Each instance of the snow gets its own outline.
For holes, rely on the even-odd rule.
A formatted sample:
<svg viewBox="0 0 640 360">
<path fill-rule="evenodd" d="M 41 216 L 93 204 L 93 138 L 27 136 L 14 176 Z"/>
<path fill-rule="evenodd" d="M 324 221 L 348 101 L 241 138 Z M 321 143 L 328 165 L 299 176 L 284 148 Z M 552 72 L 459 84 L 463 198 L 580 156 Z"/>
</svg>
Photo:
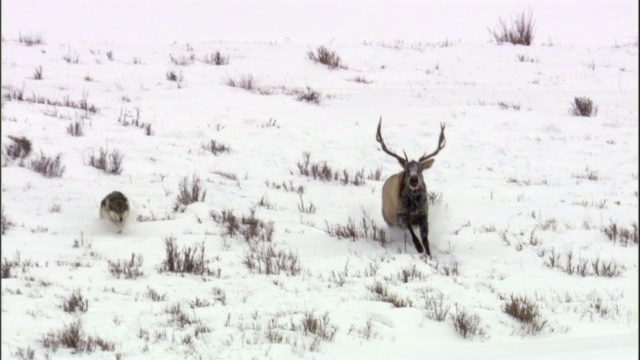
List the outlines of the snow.
<svg viewBox="0 0 640 360">
<path fill-rule="evenodd" d="M 213 359 L 326 359 L 453 358 L 638 359 L 638 245 L 613 243 L 602 230 L 613 222 L 628 230 L 638 219 L 638 3 L 629 1 L 347 1 L 75 1 L 2 1 L 2 212 L 13 224 L 1 238 L 3 264 L 20 262 L 2 282 L 2 356 L 33 350 L 36 358 Z M 383 179 L 401 170 L 396 161 L 381 151 L 374 132 L 380 117 L 387 146 L 414 159 L 436 148 L 440 122 L 446 123 L 447 144 L 424 175 L 429 191 L 442 196 L 429 210 L 431 260 L 417 253 L 403 231 L 386 227 L 380 213 Z M 242 261 L 255 250 L 241 235 L 230 236 L 209 214 L 227 209 L 274 223 L 273 247 L 298 257 L 302 269 L 297 275 L 252 273 Z M 203 243 L 211 275 L 176 274 L 157 271 L 165 256 L 164 239 L 172 235 L 180 248 Z M 79 318 L 86 333 L 114 343 L 114 350 L 76 353 L 70 348 L 45 348 L 42 338 Z M 7 156 L 8 135 L 28 137 L 34 146 L 27 163 L 42 151 L 47 156 L 62 154 L 63 177 L 46 178 Z M 531 8 L 537 29 L 533 46 L 496 45 L 486 28 Z M 363 187 L 302 177 L 297 167 L 307 151 L 312 162 L 326 162 L 335 170 L 382 172 L 382 180 L 367 179 Z M 539 334 L 528 334 L 502 309 L 511 295 L 532 298 L 546 324 Z M 97 216 L 101 199 L 115 189 L 128 196 L 132 213 L 122 235 Z M 386 230 L 390 243 L 331 237 L 326 227 L 366 218 Z M 563 266 L 567 259 L 612 262 L 622 270 L 617 277 L 583 276 L 546 265 L 554 252 Z M 195 174 L 203 180 L 207 192 L 204 201 L 173 211 L 181 180 Z M 86 99 L 98 112 L 5 99 L 5 95 L 20 89 L 56 101 Z M 87 164 L 101 147 L 124 155 L 121 175 L 107 174 Z M 111 275 L 107 262 L 130 259 L 132 254 L 142 254 L 144 275 L 134 280 Z M 478 316 L 485 335 L 465 339 L 455 330 L 453 316 L 464 311 Z M 324 316 L 336 330 L 333 339 L 323 339 L 300 328 L 305 315 Z M 306 58 L 322 44 L 339 54 L 347 68 L 331 70 Z M 589 96 L 599 108 L 595 117 L 574 117 L 567 111 L 576 96 Z M 426 301 L 440 295 L 450 310 L 443 322 L 429 318 Z M 87 312 L 66 313 L 61 305 L 77 289 L 88 301 Z M 226 80 L 252 75 L 263 94 L 225 85 Z M 375 283 L 410 304 L 398 308 L 374 294 Z M 310 88 L 322 94 L 319 105 L 296 100 L 296 93 Z M 230 58 L 227 66 L 202 63 L 203 56 L 218 51 Z M 231 148 L 215 156 L 201 147 L 213 139 Z M 176 303 L 193 322 L 183 326 L 168 312 Z M 138 112 L 140 121 L 151 125 L 153 135 L 117 120 L 134 120 Z M 30 47 L 18 41 L 20 35 L 40 35 L 46 43 Z M 84 136 L 72 137 L 65 130 L 74 120 L 84 123 Z M 173 64 L 170 58 L 188 58 L 193 52 L 196 61 L 186 67 Z M 168 70 L 184 75 L 182 83 L 167 81 Z M 282 189 L 282 185 L 305 188 L 303 194 Z M 43 68 L 43 80 L 34 80 L 34 68 Z M 150 289 L 165 297 L 158 302 L 149 298 Z M 80 57 L 76 65 L 62 59 L 68 55 Z M 316 212 L 300 212 L 301 200 Z M 209 329 L 196 335 L 198 323 Z M 354 82 L 359 75 L 371 83 Z"/>
</svg>

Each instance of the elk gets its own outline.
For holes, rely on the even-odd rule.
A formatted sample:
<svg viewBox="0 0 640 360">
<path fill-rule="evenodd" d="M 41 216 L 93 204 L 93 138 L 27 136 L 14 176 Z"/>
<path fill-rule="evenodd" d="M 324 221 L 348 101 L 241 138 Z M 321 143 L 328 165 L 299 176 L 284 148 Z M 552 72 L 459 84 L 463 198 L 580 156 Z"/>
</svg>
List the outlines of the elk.
<svg viewBox="0 0 640 360">
<path fill-rule="evenodd" d="M 437 149 L 429 154 L 425 154 L 416 161 L 409 161 L 405 151 L 404 158 L 389 150 L 384 141 L 381 132 L 381 117 L 377 127 L 376 139 L 385 153 L 395 158 L 404 170 L 391 176 L 385 182 L 382 189 L 382 214 L 387 225 L 408 229 L 418 253 L 426 252 L 427 256 L 431 256 L 428 239 L 428 199 L 426 186 L 422 172 L 432 166 L 435 161 L 434 157 L 446 146 L 446 140 L 444 134 L 445 126 L 442 122 Z M 415 225 L 419 226 L 421 240 L 418 239 L 413 229 Z"/>
</svg>

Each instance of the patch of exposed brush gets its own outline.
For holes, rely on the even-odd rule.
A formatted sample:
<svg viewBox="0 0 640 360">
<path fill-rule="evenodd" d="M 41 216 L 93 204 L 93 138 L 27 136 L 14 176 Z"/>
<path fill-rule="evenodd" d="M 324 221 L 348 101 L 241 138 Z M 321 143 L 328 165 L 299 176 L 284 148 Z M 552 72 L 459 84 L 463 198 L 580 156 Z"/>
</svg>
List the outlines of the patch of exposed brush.
<svg viewBox="0 0 640 360">
<path fill-rule="evenodd" d="M 215 156 L 216 156 L 220 153 L 230 152 L 231 150 L 230 146 L 226 144 L 220 142 L 214 139 L 212 139 L 208 142 L 204 143 L 201 144 L 201 149 L 205 151 L 210 152 Z"/>
<path fill-rule="evenodd" d="M 84 313 L 88 311 L 89 301 L 82 294 L 80 290 L 75 290 L 68 298 L 64 298 L 63 302 L 62 307 L 65 312 L 69 312 L 71 313 L 76 312 L 80 312 Z"/>
<path fill-rule="evenodd" d="M 89 165 L 97 169 L 101 170 L 107 174 L 116 175 L 120 175 L 122 171 L 122 164 L 124 157 L 117 149 L 110 152 L 106 149 L 101 147 L 97 156 L 93 151 L 89 157 L 88 164 Z"/>
<path fill-rule="evenodd" d="M 321 101 L 321 94 L 317 91 L 308 86 L 307 85 L 306 90 L 298 90 L 294 91 L 296 95 L 296 99 L 299 101 L 302 101 L 319 105 Z"/>
<path fill-rule="evenodd" d="M 113 276 L 117 278 L 132 279 L 136 279 L 144 275 L 142 268 L 143 258 L 141 254 L 132 253 L 131 258 L 119 259 L 116 261 L 108 260 L 108 270 Z"/>
<path fill-rule="evenodd" d="M 73 350 L 77 353 L 90 353 L 97 350 L 104 351 L 115 351 L 115 343 L 98 336 L 91 336 L 86 334 L 84 330 L 84 325 L 81 319 L 78 318 L 70 323 L 64 325 L 63 328 L 56 331 L 51 331 L 45 334 L 40 341 L 45 349 L 50 349 L 55 352 L 59 348 L 68 348 Z"/>
<path fill-rule="evenodd" d="M 578 116 L 589 117 L 597 115 L 598 107 L 594 104 L 593 100 L 587 97 L 575 97 L 573 101 L 569 110 L 570 115 Z"/>
<path fill-rule="evenodd" d="M 4 208 L 4 204 L 3 206 L 2 204 L 1 209 L 0 234 L 4 235 L 7 230 L 14 226 L 14 224 L 8 217 L 5 213 Z M 3 269 L 5 269 L 4 268 L 4 264 L 3 265 Z M 3 275 L 5 271 L 3 270 Z"/>
<path fill-rule="evenodd" d="M 194 63 L 195 59 L 195 54 L 193 53 L 187 54 L 189 55 L 182 54 L 178 56 L 174 56 L 171 54 L 169 54 L 171 63 L 178 66 L 186 66 L 191 65 Z"/>
<path fill-rule="evenodd" d="M 229 55 L 224 55 L 218 51 L 214 52 L 216 53 L 210 53 L 204 56 L 202 60 L 204 63 L 218 66 L 227 65 L 229 62 Z"/>
<path fill-rule="evenodd" d="M 206 194 L 206 190 L 204 187 L 204 183 L 197 174 L 193 174 L 190 180 L 186 175 L 179 184 L 179 192 L 174 205 L 174 211 L 184 212 L 187 206 L 196 202 L 204 202 Z"/>
<path fill-rule="evenodd" d="M 510 23 L 500 18 L 497 26 L 493 29 L 488 29 L 490 33 L 493 37 L 497 44 L 510 43 L 516 45 L 523 45 L 528 46 L 533 43 L 535 32 L 535 23 L 532 17 L 532 10 L 527 13 L 523 11 L 522 13 L 513 18 Z"/>
<path fill-rule="evenodd" d="M 456 312 L 451 315 L 455 329 L 463 338 L 468 339 L 476 337 L 483 338 L 487 337 L 486 331 L 481 323 L 480 318 L 477 314 L 472 314 L 465 310 L 460 309 L 456 305 Z"/>
<path fill-rule="evenodd" d="M 366 178 L 364 169 L 351 173 L 346 169 L 335 169 L 325 161 L 319 162 L 311 162 L 310 158 L 311 152 L 303 152 L 303 160 L 297 163 L 299 174 L 317 180 L 327 182 L 337 182 L 346 185 L 364 186 Z"/>
<path fill-rule="evenodd" d="M 131 111 L 121 108 L 120 114 L 118 118 L 119 123 L 126 127 L 131 126 L 139 128 L 144 130 L 146 136 L 153 136 L 154 134 L 151 123 L 141 121 L 140 111 L 137 107 L 135 110 L 135 115 L 132 114 Z"/>
<path fill-rule="evenodd" d="M 614 244 L 618 244 L 624 246 L 635 245 L 639 245 L 639 230 L 637 222 L 632 223 L 629 228 L 621 226 L 617 222 L 611 221 L 609 225 L 600 229 Z"/>
<path fill-rule="evenodd" d="M 31 142 L 28 138 L 19 136 L 8 135 L 8 139 L 12 142 L 4 146 L 4 154 L 8 159 L 15 160 L 22 160 L 26 158 L 30 154 L 32 150 L 32 146 Z"/>
<path fill-rule="evenodd" d="M 527 297 L 512 294 L 507 297 L 501 295 L 501 299 L 506 302 L 503 306 L 503 311 L 520 323 L 522 332 L 527 335 L 536 335 L 543 331 L 547 323 L 540 314 L 539 308 L 535 301 Z"/>
<path fill-rule="evenodd" d="M 65 170 L 65 166 L 63 165 L 61 160 L 62 154 L 59 154 L 54 157 L 48 156 L 41 151 L 39 156 L 31 160 L 29 164 L 29 168 L 34 171 L 41 174 L 47 178 L 60 177 L 62 176 Z"/>
<path fill-rule="evenodd" d="M 164 260 L 157 268 L 160 273 L 168 272 L 184 274 L 205 275 L 216 275 L 208 266 L 209 261 L 205 259 L 205 249 L 204 242 L 200 242 L 192 246 L 186 246 L 179 249 L 175 236 L 168 236 L 164 238 L 165 256 Z"/>
<path fill-rule="evenodd" d="M 43 96 L 40 96 L 34 93 L 29 96 L 24 94 L 24 89 L 19 89 L 11 88 L 3 94 L 2 98 L 6 101 L 19 101 L 37 104 L 49 105 L 59 107 L 65 107 L 87 111 L 85 112 L 93 114 L 98 113 L 98 108 L 94 105 L 88 103 L 88 93 L 84 92 L 81 99 L 77 101 L 71 100 L 68 95 L 61 100 L 53 100 Z"/>
<path fill-rule="evenodd" d="M 24 34 L 20 32 L 18 37 L 18 41 L 23 44 L 27 46 L 32 46 L 41 45 L 45 43 L 43 37 L 44 36 L 40 33 L 26 33 Z"/>
<path fill-rule="evenodd" d="M 300 326 L 304 333 L 308 335 L 314 335 L 325 341 L 333 341 L 338 329 L 337 325 L 332 325 L 328 314 L 326 311 L 322 316 L 317 316 L 312 312 L 306 312 L 301 322 Z"/>
<path fill-rule="evenodd" d="M 542 255 L 544 264 L 551 269 L 558 269 L 570 275 L 578 275 L 584 277 L 590 276 L 601 277 L 618 277 L 626 270 L 624 266 L 613 259 L 607 260 L 598 257 L 591 259 L 587 259 L 575 256 L 573 251 L 566 251 L 564 254 L 556 253 L 554 248 L 550 251 Z"/>
<path fill-rule="evenodd" d="M 295 276 L 300 274 L 302 270 L 298 254 L 293 252 L 277 249 L 274 244 L 259 241 L 257 242 L 251 242 L 249 249 L 242 258 L 242 262 L 252 274 L 277 275 L 283 273 L 289 276 Z"/>
<path fill-rule="evenodd" d="M 355 241 L 358 239 L 365 239 L 380 243 L 383 247 L 387 245 L 388 241 L 385 230 L 375 222 L 375 220 L 365 214 L 364 213 L 361 219 L 357 224 L 350 216 L 348 219 L 346 224 L 330 224 L 325 220 L 325 232 L 332 237 L 343 238 L 347 238 Z"/>
<path fill-rule="evenodd" d="M 326 66 L 331 69 L 347 69 L 346 65 L 343 62 L 340 57 L 336 52 L 331 50 L 324 46 L 320 46 L 314 51 L 312 50 L 308 51 L 307 56 L 309 59 L 315 62 Z"/>
<path fill-rule="evenodd" d="M 226 79 L 225 83 L 227 86 L 244 89 L 250 92 L 257 93 L 263 95 L 271 95 L 272 92 L 268 89 L 260 85 L 256 79 L 250 74 L 243 74 L 235 78 L 230 76 Z"/>
<path fill-rule="evenodd" d="M 386 285 L 381 281 L 377 280 L 368 288 L 374 295 L 376 301 L 386 302 L 392 305 L 396 308 L 410 307 L 414 304 L 411 299 L 400 296 L 401 295 L 391 293 Z"/>
<path fill-rule="evenodd" d="M 257 217 L 255 209 L 250 209 L 249 214 L 237 216 L 231 209 L 225 209 L 219 212 L 214 210 L 209 211 L 211 218 L 217 223 L 223 227 L 224 235 L 232 237 L 240 235 L 248 242 L 272 242 L 274 233 L 274 225 L 272 221 L 266 221 Z"/>
</svg>

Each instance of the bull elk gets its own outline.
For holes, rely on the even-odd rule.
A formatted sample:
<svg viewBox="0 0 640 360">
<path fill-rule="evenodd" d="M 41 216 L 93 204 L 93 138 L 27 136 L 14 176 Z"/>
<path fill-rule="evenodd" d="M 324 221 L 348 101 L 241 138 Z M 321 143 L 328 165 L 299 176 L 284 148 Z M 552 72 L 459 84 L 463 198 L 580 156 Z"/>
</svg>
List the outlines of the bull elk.
<svg viewBox="0 0 640 360">
<path fill-rule="evenodd" d="M 382 189 L 382 214 L 385 221 L 389 226 L 408 228 L 417 251 L 422 254 L 425 250 L 427 255 L 431 256 L 428 239 L 428 206 L 427 191 L 422 172 L 433 165 L 435 156 L 446 146 L 446 140 L 444 134 L 445 125 L 441 122 L 441 129 L 437 149 L 429 154 L 425 154 L 416 161 L 409 161 L 405 151 L 404 158 L 389 150 L 384 141 L 381 132 L 381 117 L 377 127 L 376 139 L 380 144 L 383 151 L 397 160 L 404 170 L 389 177 L 385 182 Z M 421 239 L 418 239 L 413 229 L 415 225 L 419 226 Z"/>
</svg>

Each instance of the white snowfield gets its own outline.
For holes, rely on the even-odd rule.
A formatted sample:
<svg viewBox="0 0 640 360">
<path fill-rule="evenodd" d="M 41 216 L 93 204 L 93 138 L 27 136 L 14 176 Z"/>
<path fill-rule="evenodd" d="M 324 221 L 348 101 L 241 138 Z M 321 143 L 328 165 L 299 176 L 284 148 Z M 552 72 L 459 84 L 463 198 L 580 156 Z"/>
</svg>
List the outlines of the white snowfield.
<svg viewBox="0 0 640 360">
<path fill-rule="evenodd" d="M 626 0 L 497 1 L 141 1 L 26 1 L 2 0 L 2 239 L 2 358 L 45 359 L 638 359 L 638 128 L 638 2 Z M 386 145 L 413 160 L 436 149 L 441 122 L 445 123 L 446 146 L 423 174 L 430 194 L 429 235 L 432 258 L 417 254 L 406 231 L 386 227 L 381 214 L 381 189 L 386 177 L 402 170 L 397 161 L 382 151 L 374 136 L 380 117 Z M 531 10 L 536 32 L 532 46 L 497 44 L 490 33 L 502 19 L 508 22 Z M 98 216 L 101 199 L 115 189 L 128 196 L 132 213 L 121 235 Z M 185 271 L 170 271 L 166 244 L 176 244 L 178 257 L 191 248 L 202 267 Z M 61 176 L 46 177 L 33 170 L 38 159 L 60 155 Z M 194 176 L 206 192 L 187 206 L 176 203 L 185 178 L 190 190 Z M 343 65 L 333 70 L 308 58 L 322 45 L 339 56 Z M 310 166 L 326 164 L 339 180 L 323 181 L 304 175 L 306 155 Z M 121 174 L 110 174 L 90 165 L 105 150 L 109 162 L 121 155 Z M 576 97 L 590 98 L 598 109 L 589 117 L 569 114 Z M 10 137 L 29 139 L 32 153 L 22 159 L 9 154 L 16 144 Z M 228 231 L 231 212 L 238 218 L 236 233 Z M 253 91 L 228 84 L 252 80 Z M 509 315 L 518 303 L 529 318 Z M 374 226 L 386 235 L 384 242 L 374 239 Z M 216 51 L 227 65 L 210 64 Z M 358 234 L 337 236 L 351 226 Z"/>
</svg>

